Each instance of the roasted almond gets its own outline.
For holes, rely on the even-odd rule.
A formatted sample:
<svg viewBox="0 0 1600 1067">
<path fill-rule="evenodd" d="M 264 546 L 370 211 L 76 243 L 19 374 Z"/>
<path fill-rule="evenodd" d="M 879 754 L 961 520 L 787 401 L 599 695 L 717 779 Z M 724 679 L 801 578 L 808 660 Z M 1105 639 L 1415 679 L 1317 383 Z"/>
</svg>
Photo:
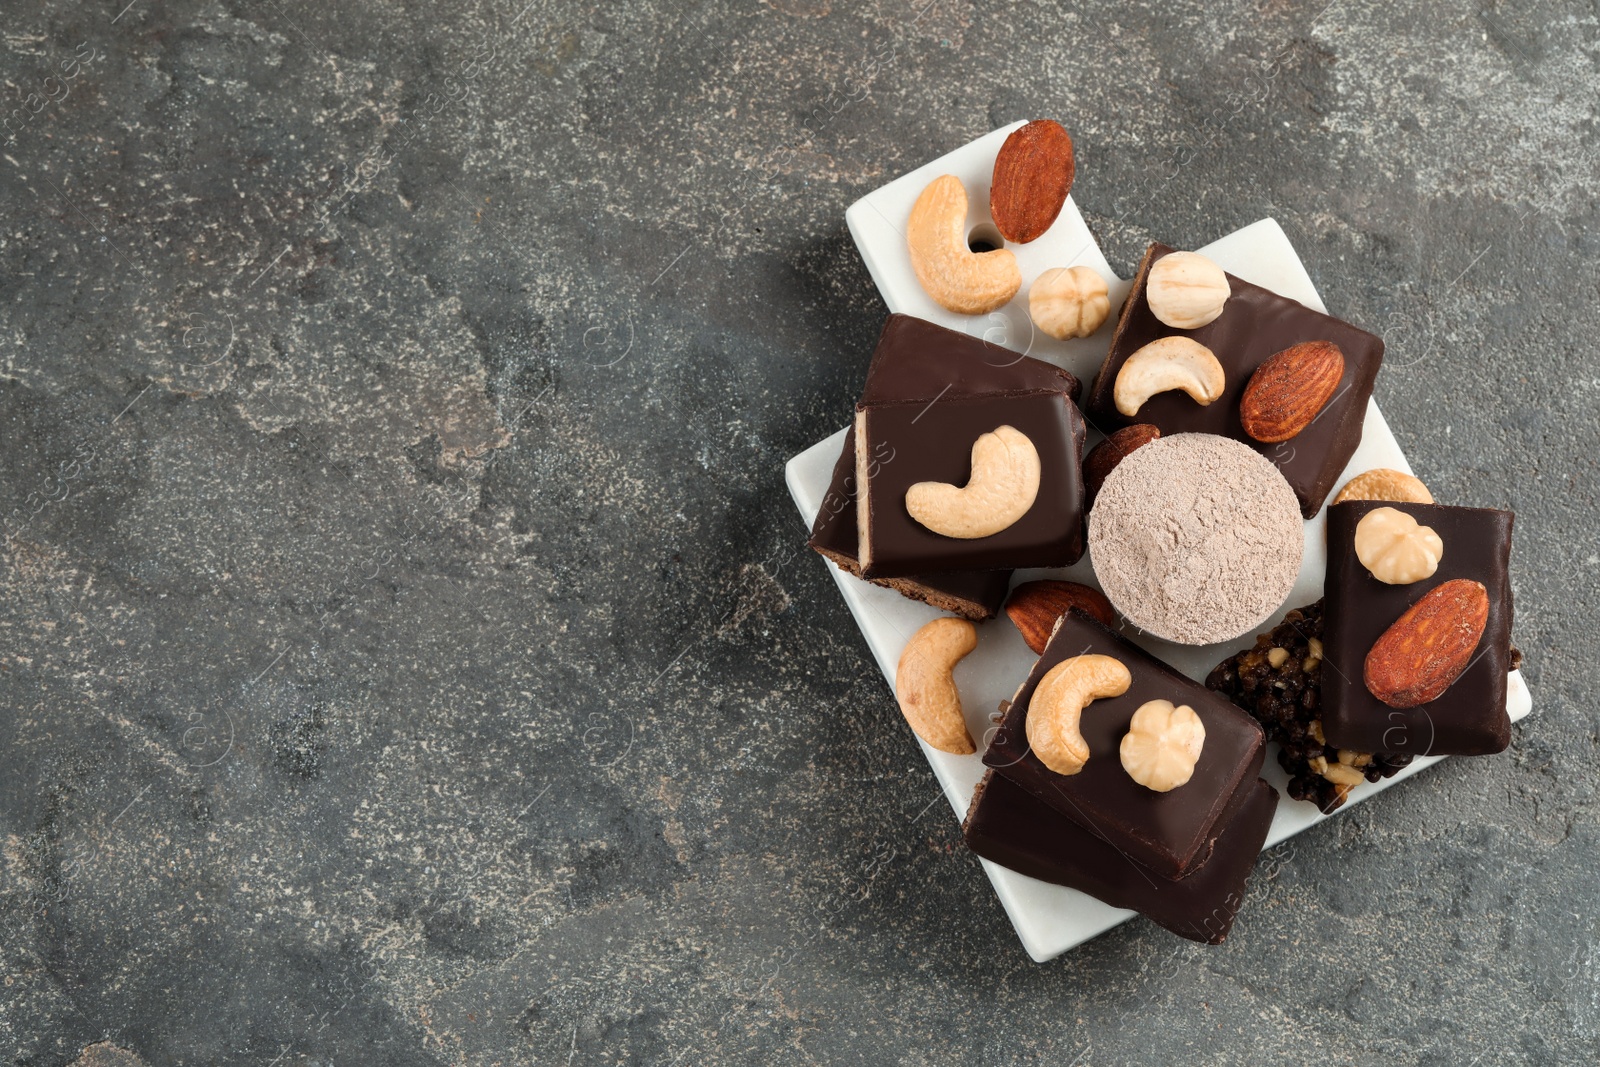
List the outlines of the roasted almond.
<svg viewBox="0 0 1600 1067">
<path fill-rule="evenodd" d="M 1134 450 L 1159 438 L 1160 428 L 1150 424 L 1135 424 L 1117 430 L 1092 448 L 1083 460 L 1083 477 L 1085 488 L 1085 511 L 1091 507 L 1103 483 L 1115 467 Z"/>
<path fill-rule="evenodd" d="M 1075 173 L 1072 137 L 1054 120 L 1038 119 L 1016 129 L 1006 139 L 996 157 L 990 195 L 991 216 L 1002 237 L 1013 243 L 1028 243 L 1043 235 L 1055 221 L 1070 191 Z"/>
<path fill-rule="evenodd" d="M 1040 580 L 1021 584 L 1013 590 L 1005 607 L 1006 613 L 1022 635 L 1029 648 L 1037 654 L 1041 654 L 1058 619 L 1074 608 L 1112 629 L 1117 627 L 1117 616 L 1108 599 L 1101 592 L 1082 584 L 1059 580 Z"/>
<path fill-rule="evenodd" d="M 1486 627 L 1490 602 L 1484 585 L 1469 579 L 1453 579 L 1435 587 L 1398 618 L 1375 643 L 1365 659 L 1364 678 L 1368 690 L 1383 703 L 1396 708 L 1412 708 L 1438 699 L 1457 679 L 1469 663 Z"/>
<path fill-rule="evenodd" d="M 1258 367 L 1247 384 L 1240 400 L 1240 419 L 1244 430 L 1253 439 L 1266 443 L 1287 441 L 1302 432 L 1318 415 L 1333 396 L 1344 373 L 1345 359 L 1337 344 L 1327 341 L 1312 341 L 1295 345 L 1273 355 Z"/>
</svg>

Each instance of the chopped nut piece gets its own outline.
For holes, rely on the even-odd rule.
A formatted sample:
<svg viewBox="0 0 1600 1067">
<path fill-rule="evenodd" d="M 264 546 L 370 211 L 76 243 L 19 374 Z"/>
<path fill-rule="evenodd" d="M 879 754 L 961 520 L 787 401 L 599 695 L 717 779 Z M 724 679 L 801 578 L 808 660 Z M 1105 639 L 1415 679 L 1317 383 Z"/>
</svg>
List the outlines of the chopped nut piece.
<svg viewBox="0 0 1600 1067">
<path fill-rule="evenodd" d="M 1320 663 L 1322 624 L 1321 602 L 1290 611 L 1278 627 L 1257 637 L 1254 645 L 1220 663 L 1207 678 L 1207 687 L 1222 693 L 1261 722 L 1269 740 L 1279 742 L 1278 762 L 1289 775 L 1288 794 L 1292 799 L 1313 802 L 1322 812 L 1331 812 L 1344 803 L 1351 787 L 1331 781 L 1310 765 L 1314 758 L 1338 767 L 1338 749 L 1327 746 L 1320 719 L 1321 671 L 1304 669 L 1314 650 Z M 1391 776 L 1411 762 L 1411 755 L 1362 754 L 1348 767 L 1372 782 Z M 1272 668 L 1267 661 L 1268 650 L 1275 647 L 1287 649 L 1290 657 L 1280 668 Z"/>
<path fill-rule="evenodd" d="M 1365 781 L 1364 775 L 1353 767 L 1340 763 L 1336 763 L 1325 766 L 1320 773 L 1328 780 L 1334 784 L 1354 787 Z"/>
<path fill-rule="evenodd" d="M 1268 662 L 1274 669 L 1282 667 L 1289 657 L 1287 650 L 1281 647 L 1274 647 L 1269 650 L 1267 656 Z"/>
</svg>

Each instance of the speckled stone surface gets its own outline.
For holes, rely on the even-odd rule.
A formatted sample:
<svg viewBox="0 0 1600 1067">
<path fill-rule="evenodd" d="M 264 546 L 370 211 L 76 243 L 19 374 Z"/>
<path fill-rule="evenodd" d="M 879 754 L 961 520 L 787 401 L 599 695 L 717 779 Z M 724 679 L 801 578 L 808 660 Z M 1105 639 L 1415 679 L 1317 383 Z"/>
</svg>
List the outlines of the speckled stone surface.
<svg viewBox="0 0 1600 1067">
<path fill-rule="evenodd" d="M 1599 13 L 1591 2 L 1113 2 L 1028 6 L 822 0 L 620 6 L 517 0 L 349 5 L 288 0 L 47 0 L 5 12 L 0 161 L 0 582 L 0 1055 L 10 1064 L 1320 1063 L 1592 1063 L 1600 1040 L 1597 615 Z M 1376 394 L 1418 470 L 1441 500 L 1516 509 L 1517 638 L 1538 706 L 1503 757 L 1452 761 L 1267 855 L 1230 942 L 1207 950 L 1135 921 L 1046 966 L 1027 961 L 862 645 L 781 486 L 784 459 L 844 424 L 883 311 L 842 223 L 845 206 L 870 188 L 1005 121 L 1058 117 L 1078 138 L 1077 203 L 1124 275 L 1151 238 L 1192 247 L 1268 214 L 1282 221 L 1333 311 L 1385 335 L 1391 351 Z"/>
</svg>

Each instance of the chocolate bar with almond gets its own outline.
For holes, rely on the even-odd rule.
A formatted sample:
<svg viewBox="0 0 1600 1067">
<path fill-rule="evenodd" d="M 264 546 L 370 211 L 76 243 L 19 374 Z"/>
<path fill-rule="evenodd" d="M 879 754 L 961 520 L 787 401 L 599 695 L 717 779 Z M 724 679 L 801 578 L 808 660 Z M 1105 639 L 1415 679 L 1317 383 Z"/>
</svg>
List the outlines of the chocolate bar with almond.
<svg viewBox="0 0 1600 1067">
<path fill-rule="evenodd" d="M 1245 443 L 1273 461 L 1293 489 L 1306 519 L 1315 516 L 1360 442 L 1367 406 L 1384 353 L 1383 341 L 1371 333 L 1230 274 L 1226 276 L 1231 292 L 1217 318 L 1204 326 L 1182 331 L 1162 323 L 1150 309 L 1145 287 L 1153 264 L 1174 250 L 1156 242 L 1147 250 L 1130 294 L 1124 304 L 1108 354 L 1085 405 L 1085 413 L 1105 434 L 1134 423 L 1158 426 L 1162 435 L 1192 432 L 1219 434 Z M 1240 401 L 1254 372 L 1271 357 L 1301 343 L 1331 341 L 1343 355 L 1343 370 L 1329 397 L 1304 429 L 1285 441 L 1269 443 L 1256 440 L 1245 432 L 1240 416 Z M 1224 370 L 1225 383 L 1220 397 L 1203 406 L 1180 390 L 1153 394 L 1132 417 L 1118 411 L 1113 396 L 1117 374 L 1132 355 L 1151 342 L 1170 336 L 1187 337 L 1211 350 Z"/>
<path fill-rule="evenodd" d="M 1508 673 L 1512 668 L 1511 634 L 1513 603 L 1509 571 L 1513 514 L 1509 511 L 1405 502 L 1349 501 L 1329 506 L 1322 702 L 1322 729 L 1330 745 L 1372 753 L 1479 755 L 1500 752 L 1510 744 L 1510 722 L 1507 710 Z M 1376 644 L 1409 610 L 1446 583 L 1459 580 L 1481 586 L 1488 608 L 1480 639 L 1468 651 L 1464 668 L 1436 698 L 1409 707 L 1389 705 L 1368 687 L 1368 659 Z M 1443 549 L 1430 576 L 1407 584 L 1389 584 L 1374 577 L 1358 556 L 1355 536 L 1362 518 L 1381 508 L 1395 508 L 1436 533 Z M 1424 641 L 1425 647 L 1404 650 L 1400 668 L 1422 670 L 1439 650 L 1438 641 Z"/>
</svg>

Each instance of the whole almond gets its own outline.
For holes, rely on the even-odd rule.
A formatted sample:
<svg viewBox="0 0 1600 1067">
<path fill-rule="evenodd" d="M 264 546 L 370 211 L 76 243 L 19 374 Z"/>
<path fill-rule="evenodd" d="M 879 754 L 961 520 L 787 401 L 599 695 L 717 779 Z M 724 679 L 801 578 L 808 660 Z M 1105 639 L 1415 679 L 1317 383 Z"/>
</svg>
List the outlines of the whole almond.
<svg viewBox="0 0 1600 1067">
<path fill-rule="evenodd" d="M 1007 614 L 1033 652 L 1041 655 L 1058 618 L 1075 608 L 1113 630 L 1117 625 L 1117 616 L 1108 599 L 1099 591 L 1079 583 L 1057 580 L 1041 580 L 1022 584 L 1012 591 L 1005 608 Z"/>
<path fill-rule="evenodd" d="M 1085 510 L 1089 510 L 1105 480 L 1120 462 L 1136 449 L 1161 437 L 1159 428 L 1150 424 L 1135 424 L 1117 430 L 1092 448 L 1083 460 L 1083 477 L 1086 495 Z"/>
<path fill-rule="evenodd" d="M 991 216 L 996 227 L 1007 242 L 1028 243 L 1043 235 L 1055 221 L 1070 191 L 1075 176 L 1075 165 L 1072 139 L 1065 129 L 1054 120 L 1038 119 L 1018 128 L 1007 137 L 996 158 L 990 196 Z"/>
<path fill-rule="evenodd" d="M 1327 341 L 1312 341 L 1295 345 L 1273 355 L 1258 367 L 1247 384 L 1240 401 L 1240 419 L 1244 430 L 1253 439 L 1266 443 L 1287 441 L 1302 432 L 1318 415 L 1333 396 L 1344 373 L 1345 359 L 1337 344 Z"/>
<path fill-rule="evenodd" d="M 1365 659 L 1364 678 L 1368 690 L 1383 703 L 1396 708 L 1412 708 L 1438 699 L 1457 679 L 1470 662 L 1486 627 L 1490 602 L 1484 585 L 1469 579 L 1455 579 L 1436 586 L 1397 619 L 1375 643 Z"/>
</svg>

